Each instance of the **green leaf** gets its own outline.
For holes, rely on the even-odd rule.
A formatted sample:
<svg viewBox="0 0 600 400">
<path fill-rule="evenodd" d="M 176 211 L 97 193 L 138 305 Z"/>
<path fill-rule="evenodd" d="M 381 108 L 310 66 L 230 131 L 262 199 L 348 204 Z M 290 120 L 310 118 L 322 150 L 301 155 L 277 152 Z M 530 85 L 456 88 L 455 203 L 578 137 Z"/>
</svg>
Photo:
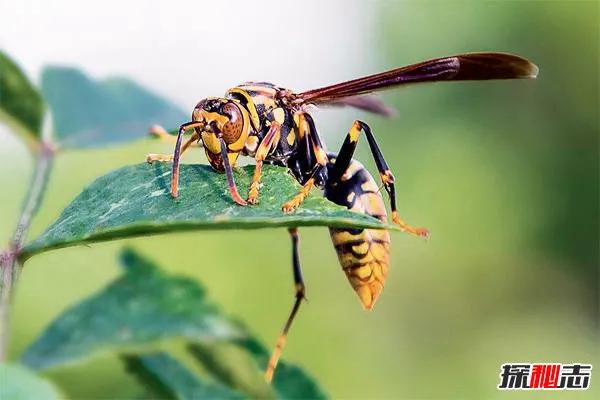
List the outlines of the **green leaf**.
<svg viewBox="0 0 600 400">
<path fill-rule="evenodd" d="M 311 195 L 295 213 L 285 215 L 281 210 L 281 205 L 299 191 L 299 184 L 281 167 L 265 166 L 259 205 L 243 207 L 235 204 L 230 198 L 224 174 L 215 173 L 208 165 L 182 165 L 179 198 L 173 200 L 169 191 L 171 164 L 156 163 L 152 165 L 140 164 L 119 169 L 99 178 L 89 186 L 66 208 L 58 219 L 39 237 L 22 250 L 23 261 L 34 254 L 52 249 L 76 245 L 136 236 L 188 230 L 217 229 L 251 229 L 273 227 L 324 226 L 395 229 L 372 217 L 350 211 L 317 195 Z M 253 165 L 238 169 L 235 175 L 241 193 L 246 193 L 254 170 Z"/>
<path fill-rule="evenodd" d="M 145 387 L 159 398 L 241 398 L 240 392 L 252 398 L 326 398 L 324 392 L 314 380 L 300 368 L 280 360 L 272 388 L 264 382 L 263 374 L 269 355 L 268 350 L 239 322 L 227 317 L 208 301 L 205 290 L 195 282 L 181 277 L 165 275 L 159 268 L 130 250 L 124 250 L 121 257 L 126 272 L 103 290 L 64 312 L 44 332 L 24 353 L 22 360 L 29 367 L 41 369 L 81 360 L 99 352 L 114 352 L 122 354 L 129 370 L 145 383 Z M 165 352 L 146 354 L 143 345 L 182 337 L 194 358 L 202 363 L 203 369 L 220 383 L 209 383 Z"/>
<path fill-rule="evenodd" d="M 48 381 L 21 365 L 0 363 L 0 399 L 5 400 L 40 400 L 38 399 L 50 400 L 59 399 L 60 396 L 56 388 Z"/>
<path fill-rule="evenodd" d="M 107 144 L 129 141 L 146 137 L 149 128 L 155 123 L 170 127 L 177 126 L 188 119 L 189 115 L 167 101 L 130 80 L 123 78 L 110 78 L 103 81 L 94 81 L 77 69 L 60 67 L 48 67 L 42 72 L 41 90 L 52 112 L 57 141 L 64 147 L 95 147 Z"/>
<path fill-rule="evenodd" d="M 295 365 L 288 363 L 284 360 L 280 360 L 274 374 L 272 384 L 276 392 L 279 399 L 295 399 L 299 398 L 322 399 L 326 399 L 327 395 L 317 382 L 307 373 L 301 368 Z M 270 355 L 269 350 L 253 337 L 248 334 L 245 338 L 235 341 L 239 346 L 250 354 L 255 360 L 261 371 L 265 371 Z"/>
<path fill-rule="evenodd" d="M 217 383 L 208 383 L 192 372 L 169 354 L 160 352 L 149 354 L 129 356 L 124 357 L 128 371 L 137 376 L 139 381 L 157 398 L 168 398 L 185 400 L 190 399 L 241 399 L 245 397 L 237 392 Z"/>
<path fill-rule="evenodd" d="M 233 352 L 227 343 L 211 344 L 193 343 L 187 346 L 191 354 L 195 356 L 212 375 L 228 386 L 249 394 L 253 398 L 273 397 L 269 387 L 265 387 L 264 372 L 270 357 L 270 351 L 246 330 L 246 337 L 232 342 L 241 351 L 250 358 L 250 364 Z M 272 383 L 272 389 L 277 399 L 296 399 L 300 398 L 313 399 L 326 399 L 327 395 L 315 379 L 303 369 L 280 359 Z M 245 330 L 241 323 L 240 328 Z"/>
<path fill-rule="evenodd" d="M 184 338 L 201 341 L 224 340 L 243 337 L 242 331 L 221 314 L 216 306 L 206 300 L 206 290 L 190 279 L 167 275 L 159 270 L 157 266 L 130 250 L 125 250 L 121 257 L 126 273 L 102 290 L 62 313 L 25 352 L 22 359 L 24 364 L 32 368 L 40 369 L 80 360 L 94 353 L 126 350 L 132 346 L 137 346 L 173 338 Z"/>
<path fill-rule="evenodd" d="M 226 342 L 205 344 L 199 343 L 189 343 L 187 347 L 188 351 L 195 359 L 201 363 L 204 369 L 220 382 L 228 387 L 233 388 L 247 395 L 252 398 L 275 398 L 276 395 L 273 389 L 264 379 L 264 370 L 260 369 L 259 366 L 248 352 L 233 343 Z M 249 336 L 252 334 L 245 332 Z"/>
<path fill-rule="evenodd" d="M 22 133 L 27 140 L 32 141 L 39 141 L 41 133 L 43 116 L 44 116 L 44 104 L 42 98 L 36 89 L 14 61 L 10 59 L 7 55 L 0 51 L 0 120 L 3 120 L 15 127 L 17 132 Z"/>
</svg>

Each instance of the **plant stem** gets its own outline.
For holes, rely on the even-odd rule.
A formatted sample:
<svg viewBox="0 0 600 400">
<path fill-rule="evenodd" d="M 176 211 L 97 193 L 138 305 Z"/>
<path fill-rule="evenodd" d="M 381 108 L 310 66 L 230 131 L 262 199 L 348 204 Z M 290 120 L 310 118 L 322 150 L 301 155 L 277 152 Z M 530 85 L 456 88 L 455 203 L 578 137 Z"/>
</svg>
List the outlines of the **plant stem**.
<svg viewBox="0 0 600 400">
<path fill-rule="evenodd" d="M 43 141 L 37 152 L 35 168 L 23 205 L 19 219 L 8 248 L 0 254 L 0 265 L 2 272 L 0 287 L 0 362 L 6 361 L 7 356 L 10 326 L 10 308 L 14 290 L 21 266 L 18 257 L 33 219 L 36 215 L 44 195 L 54 158 L 55 148 L 51 140 Z"/>
</svg>

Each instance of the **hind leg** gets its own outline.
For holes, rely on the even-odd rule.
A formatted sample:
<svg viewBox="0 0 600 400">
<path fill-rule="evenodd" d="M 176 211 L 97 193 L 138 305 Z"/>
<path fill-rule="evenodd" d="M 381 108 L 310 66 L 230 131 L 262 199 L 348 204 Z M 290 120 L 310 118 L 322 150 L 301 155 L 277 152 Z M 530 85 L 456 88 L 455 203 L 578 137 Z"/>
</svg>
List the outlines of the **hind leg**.
<svg viewBox="0 0 600 400">
<path fill-rule="evenodd" d="M 292 241 L 292 251 L 293 273 L 295 288 L 295 299 L 294 304 L 282 331 L 276 343 L 276 345 L 270 358 L 265 373 L 265 378 L 267 382 L 271 382 L 276 367 L 285 343 L 287 335 L 302 301 L 305 297 L 305 287 L 300 266 L 298 249 L 299 239 L 297 228 L 290 228 L 289 231 Z"/>
<path fill-rule="evenodd" d="M 338 154 L 332 174 L 329 179 L 333 181 L 340 180 L 350 164 L 359 139 L 360 132 L 364 131 L 368 142 L 383 184 L 386 190 L 389 195 L 392 214 L 392 221 L 404 231 L 413 235 L 424 237 L 428 237 L 429 233 L 427 229 L 419 227 L 413 227 L 405 222 L 398 214 L 396 206 L 395 179 L 381 152 L 369 127 L 366 123 L 357 120 L 353 124 Z"/>
</svg>

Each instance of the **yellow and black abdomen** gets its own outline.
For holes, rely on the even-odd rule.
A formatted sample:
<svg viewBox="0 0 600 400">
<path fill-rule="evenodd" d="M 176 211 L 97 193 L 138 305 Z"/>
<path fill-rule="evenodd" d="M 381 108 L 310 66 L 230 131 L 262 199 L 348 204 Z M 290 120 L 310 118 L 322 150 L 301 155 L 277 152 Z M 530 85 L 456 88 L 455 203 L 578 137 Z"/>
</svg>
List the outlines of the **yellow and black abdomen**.
<svg viewBox="0 0 600 400">
<path fill-rule="evenodd" d="M 330 234 L 341 265 L 350 283 L 358 295 L 362 304 L 365 309 L 371 309 L 381 292 L 388 273 L 390 237 L 388 231 L 380 229 L 350 229 L 330 228 Z M 376 183 L 371 175 L 359 162 L 352 160 L 343 176 L 336 182 L 328 182 L 325 187 L 325 196 L 331 201 L 357 212 L 363 213 L 377 218 L 383 222 L 387 222 L 387 215 L 384 203 Z M 330 163 L 334 162 L 334 158 L 330 156 Z"/>
</svg>

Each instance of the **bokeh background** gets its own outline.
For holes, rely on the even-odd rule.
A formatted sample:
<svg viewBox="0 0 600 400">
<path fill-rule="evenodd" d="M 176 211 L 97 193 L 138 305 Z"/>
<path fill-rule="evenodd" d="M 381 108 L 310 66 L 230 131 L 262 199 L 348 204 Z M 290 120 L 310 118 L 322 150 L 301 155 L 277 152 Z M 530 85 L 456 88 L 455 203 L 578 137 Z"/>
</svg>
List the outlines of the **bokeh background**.
<svg viewBox="0 0 600 400">
<path fill-rule="evenodd" d="M 527 56 L 541 67 L 538 81 L 461 83 L 414 86 L 383 94 L 383 99 L 398 110 L 398 117 L 388 120 L 354 111 L 321 109 L 315 112 L 316 122 L 331 151 L 337 149 L 354 118 L 370 122 L 398 182 L 400 212 L 409 222 L 428 227 L 433 234 L 429 243 L 400 233 L 392 234 L 392 265 L 386 288 L 373 312 L 364 312 L 340 269 L 326 229 L 302 229 L 301 254 L 309 298 L 293 328 L 284 357 L 308 368 L 335 398 L 530 398 L 530 393 L 497 392 L 499 365 L 509 361 L 598 363 L 598 261 L 599 2 L 524 1 L 520 2 L 438 1 L 404 1 L 267 3 L 235 2 L 97 2 L 83 6 L 74 1 L 0 3 L 0 44 L 37 82 L 43 65 L 73 65 L 96 79 L 119 74 L 133 79 L 188 112 L 199 98 L 219 94 L 243 80 L 267 80 L 297 90 L 307 89 L 435 57 L 470 51 L 499 50 Z M 273 343 L 291 305 L 293 292 L 289 240 L 285 229 L 194 233 L 152 237 L 55 251 L 31 259 L 21 275 L 13 316 L 11 358 L 15 358 L 65 307 L 99 289 L 119 273 L 115 255 L 126 242 L 172 271 L 199 279 L 228 313 L 241 317 L 266 343 Z M 129 145 L 96 150 L 68 151 L 58 156 L 46 200 L 30 234 L 40 233 L 90 180 L 115 168 L 141 161 L 147 152 L 170 152 L 170 145 L 142 140 Z M 125 398 L 137 393 L 137 383 L 127 376 L 116 358 L 100 355 L 91 362 L 48 373 L 72 398 Z M 0 130 L 0 241 L 8 241 L 32 170 L 28 152 L 4 127 Z M 593 377 L 591 390 L 584 393 L 551 393 L 551 397 L 580 398 L 599 393 Z M 365 144 L 356 155 L 375 171 Z M 185 162 L 206 162 L 200 154 L 188 157 Z"/>
</svg>

